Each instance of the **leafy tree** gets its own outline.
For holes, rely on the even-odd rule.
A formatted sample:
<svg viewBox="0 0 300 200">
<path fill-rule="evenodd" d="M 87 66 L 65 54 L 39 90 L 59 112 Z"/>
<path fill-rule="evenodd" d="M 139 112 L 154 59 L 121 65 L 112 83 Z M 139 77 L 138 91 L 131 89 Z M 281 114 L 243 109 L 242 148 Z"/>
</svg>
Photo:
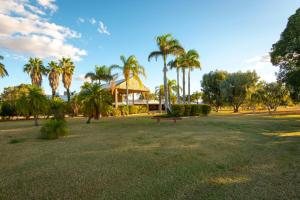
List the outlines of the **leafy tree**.
<svg viewBox="0 0 300 200">
<path fill-rule="evenodd" d="M 122 62 L 122 66 L 116 65 L 112 65 L 111 68 L 114 69 L 118 69 L 122 70 L 126 83 L 126 101 L 127 107 L 129 104 L 129 98 L 128 81 L 129 81 L 131 77 L 136 80 L 138 81 L 138 83 L 142 85 L 142 82 L 140 78 L 140 75 L 146 77 L 145 71 L 144 67 L 140 65 L 136 57 L 133 55 L 129 56 L 126 60 L 126 57 L 122 55 L 120 58 Z"/>
<path fill-rule="evenodd" d="M 16 109 L 15 104 L 14 104 L 11 102 L 7 101 L 3 101 L 1 104 L 0 115 L 1 116 L 5 118 L 6 117 L 10 118 L 11 117 L 15 116 L 16 114 Z"/>
<path fill-rule="evenodd" d="M 228 75 L 229 74 L 225 71 L 212 71 L 207 74 L 204 74 L 202 80 L 201 84 L 203 93 L 202 98 L 204 102 L 209 104 L 215 108 L 215 109 L 217 113 L 222 105 L 223 107 L 224 102 L 223 97 L 222 99 L 221 86 L 222 82 L 225 80 Z"/>
<path fill-rule="evenodd" d="M 78 94 L 76 94 L 72 95 L 72 97 L 70 103 L 72 111 L 72 116 L 77 116 L 80 110 L 80 104 L 78 96 Z"/>
<path fill-rule="evenodd" d="M 112 74 L 111 71 L 112 68 L 110 67 L 104 66 L 106 65 L 98 66 L 96 64 L 95 68 L 95 72 L 90 72 L 85 75 L 85 78 L 90 78 L 92 82 L 94 81 L 98 81 L 98 84 L 101 85 L 101 81 L 103 80 L 103 81 L 107 82 L 111 81 L 117 77 L 117 74 Z"/>
<path fill-rule="evenodd" d="M 257 91 L 258 96 L 263 104 L 266 106 L 269 112 L 277 110 L 278 106 L 283 105 L 287 103 L 289 99 L 289 93 L 287 89 L 280 83 L 273 82 L 271 83 L 264 83 L 262 87 L 262 88 Z"/>
<path fill-rule="evenodd" d="M 88 119 L 86 123 L 90 123 L 91 119 L 94 117 L 95 119 L 99 119 L 100 111 L 100 107 L 101 91 L 102 93 L 101 87 L 97 84 L 89 83 L 85 83 L 81 88 L 81 90 L 78 96 L 78 99 L 81 105 L 84 112 L 88 117 Z"/>
<path fill-rule="evenodd" d="M 165 108 L 167 112 L 171 112 L 171 108 L 169 104 L 168 96 L 168 86 L 167 79 L 168 81 L 167 74 L 168 69 L 167 66 L 167 57 L 170 55 L 180 55 L 184 50 L 181 46 L 178 40 L 174 39 L 171 34 L 167 34 L 160 36 L 156 37 L 156 42 L 159 50 L 151 52 L 148 57 L 148 61 L 149 61 L 153 58 L 155 58 L 162 57 L 164 65 L 163 69 L 164 77 L 164 88 L 165 104 Z"/>
<path fill-rule="evenodd" d="M 52 98 L 54 98 L 56 94 L 56 91 L 59 86 L 60 76 L 62 72 L 62 70 L 61 66 L 59 66 L 56 62 L 52 61 L 48 64 L 49 75 L 48 73 L 49 84 L 52 89 Z"/>
<path fill-rule="evenodd" d="M 226 102 L 233 107 L 235 113 L 239 111 L 239 107 L 242 105 L 249 94 L 251 90 L 256 84 L 259 78 L 255 71 L 252 72 L 248 71 L 249 72 L 237 72 L 228 74 L 226 78 L 221 84 L 221 94 Z"/>
<path fill-rule="evenodd" d="M 169 104 L 171 104 L 171 102 L 174 103 L 174 97 L 176 102 L 176 95 L 175 97 L 174 92 L 178 91 L 177 88 L 178 90 L 177 86 L 178 88 L 176 80 L 168 80 L 168 91 L 169 99 L 168 97 L 169 101 Z"/>
<path fill-rule="evenodd" d="M 64 86 L 67 91 L 68 102 L 70 102 L 70 87 L 72 82 L 72 78 L 75 68 L 75 66 L 71 59 L 72 58 L 62 58 L 59 62 L 59 66 L 61 67 L 63 72 L 62 74 L 63 82 Z"/>
<path fill-rule="evenodd" d="M 299 80 L 300 74 L 300 7 L 293 16 L 289 18 L 287 26 L 284 31 L 283 31 L 279 40 L 277 43 L 273 44 L 272 50 L 270 54 L 272 63 L 280 68 L 278 75 L 278 80 L 286 84 L 290 90 L 292 98 L 296 101 L 300 101 L 300 78 Z"/>
<path fill-rule="evenodd" d="M 0 62 L 0 77 L 3 77 L 8 76 L 8 73 L 6 69 L 5 70 L 5 65 L 4 64 Z M 4 59 L 3 56 L 0 55 L 0 60 L 3 60 Z"/>
<path fill-rule="evenodd" d="M 31 79 L 32 85 L 35 85 L 40 87 L 42 83 L 42 77 L 43 75 L 47 75 L 48 71 L 46 67 L 43 64 L 42 60 L 41 60 L 38 58 L 30 58 L 27 64 L 24 65 L 23 71 L 30 75 Z"/>
<path fill-rule="evenodd" d="M 202 96 L 202 92 L 196 91 L 191 95 L 191 101 L 193 102 L 197 102 L 197 104 L 199 104 L 199 100 L 200 100 Z"/>
<path fill-rule="evenodd" d="M 155 88 L 155 93 L 158 98 L 159 102 L 159 111 L 162 112 L 162 100 L 164 96 L 164 85 L 160 85 Z"/>
</svg>

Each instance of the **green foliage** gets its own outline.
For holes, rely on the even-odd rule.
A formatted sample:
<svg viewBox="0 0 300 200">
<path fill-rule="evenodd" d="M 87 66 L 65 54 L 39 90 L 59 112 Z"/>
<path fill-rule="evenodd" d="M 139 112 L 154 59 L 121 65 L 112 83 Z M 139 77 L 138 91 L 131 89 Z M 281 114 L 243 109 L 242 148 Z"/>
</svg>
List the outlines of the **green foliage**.
<svg viewBox="0 0 300 200">
<path fill-rule="evenodd" d="M 25 141 L 25 139 L 21 138 L 23 139 L 19 139 L 15 138 L 13 140 L 12 138 L 9 142 L 9 144 L 14 144 L 21 143 Z"/>
<path fill-rule="evenodd" d="M 203 104 L 201 106 L 201 111 L 202 115 L 207 116 L 211 111 L 211 107 L 209 105 Z"/>
<path fill-rule="evenodd" d="M 130 105 L 129 107 L 128 105 L 129 110 L 129 114 L 137 114 L 138 112 L 139 107 L 134 105 Z"/>
<path fill-rule="evenodd" d="M 299 80 L 300 74 L 300 7 L 293 16 L 289 17 L 288 23 L 285 29 L 282 33 L 279 41 L 273 45 L 272 50 L 270 54 L 272 64 L 281 67 L 278 74 L 278 78 L 281 82 L 286 83 L 291 93 L 292 98 L 296 101 L 300 101 L 300 78 Z"/>
<path fill-rule="evenodd" d="M 42 127 L 40 131 L 41 133 L 41 138 L 44 139 L 57 139 L 60 137 L 68 135 L 68 130 L 66 122 L 63 120 L 57 120 L 53 119 L 55 120 L 50 120 L 45 123 Z"/>
<path fill-rule="evenodd" d="M 184 113 L 184 116 L 191 116 L 191 112 L 192 106 L 187 104 L 183 106 L 185 107 Z"/>
<path fill-rule="evenodd" d="M 54 119 L 59 120 L 63 120 L 65 116 L 66 106 L 67 108 L 68 104 L 65 104 L 65 103 L 62 99 L 58 97 L 54 97 L 51 101 L 50 99 L 50 114 L 52 114 L 54 118 Z"/>
<path fill-rule="evenodd" d="M 4 117 L 8 117 L 8 118 L 12 117 L 16 115 L 16 106 L 14 104 L 7 101 L 4 101 L 1 105 L 0 116 Z"/>
<path fill-rule="evenodd" d="M 126 105 L 121 105 L 118 107 L 121 113 L 121 115 L 125 116 L 128 115 L 129 115 L 129 107 Z"/>
<path fill-rule="evenodd" d="M 191 107 L 191 116 L 200 116 L 202 112 L 202 109 L 201 104 L 192 104 Z"/>
<path fill-rule="evenodd" d="M 203 93 L 202 98 L 204 102 L 209 104 L 213 106 L 214 107 L 216 111 L 218 111 L 220 107 L 224 105 L 224 103 L 221 92 L 221 85 L 228 75 L 228 72 L 224 71 L 212 71 L 207 74 L 204 74 L 201 83 Z"/>
<path fill-rule="evenodd" d="M 172 105 L 172 110 L 171 115 L 176 116 L 174 117 L 179 117 L 184 116 L 185 112 L 185 105 L 181 104 L 174 104 L 176 105 Z"/>
<path fill-rule="evenodd" d="M 114 111 L 114 107 L 110 105 L 105 105 L 107 106 L 103 106 L 101 109 L 101 115 L 105 117 L 112 116 L 113 116 Z"/>
<path fill-rule="evenodd" d="M 117 117 L 121 116 L 122 113 L 121 112 L 119 108 L 113 108 L 112 115 L 113 116 Z"/>
</svg>

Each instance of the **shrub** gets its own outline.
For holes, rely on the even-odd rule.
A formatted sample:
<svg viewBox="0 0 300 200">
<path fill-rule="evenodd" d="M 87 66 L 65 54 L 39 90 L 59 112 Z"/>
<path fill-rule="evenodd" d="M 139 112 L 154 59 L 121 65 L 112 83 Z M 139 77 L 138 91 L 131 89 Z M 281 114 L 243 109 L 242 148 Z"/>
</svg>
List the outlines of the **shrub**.
<svg viewBox="0 0 300 200">
<path fill-rule="evenodd" d="M 110 105 L 106 105 L 102 107 L 101 110 L 101 115 L 104 116 L 113 116 L 114 108 L 114 107 Z"/>
<path fill-rule="evenodd" d="M 200 105 L 202 106 L 201 112 L 202 110 L 202 115 L 207 116 L 211 111 L 211 106 L 204 104 Z"/>
<path fill-rule="evenodd" d="M 42 127 L 40 131 L 41 131 L 41 138 L 44 139 L 56 139 L 62 136 L 66 136 L 68 133 L 67 125 L 65 121 L 63 120 L 58 120 L 54 119 L 46 122 Z"/>
<path fill-rule="evenodd" d="M 140 105 L 139 108 L 138 113 L 147 113 L 148 111 L 148 106 L 146 105 Z"/>
<path fill-rule="evenodd" d="M 16 106 L 13 104 L 6 101 L 2 103 L 1 107 L 0 116 L 6 117 L 10 117 L 8 118 L 12 117 L 16 115 Z"/>
<path fill-rule="evenodd" d="M 202 113 L 202 109 L 201 105 L 196 104 L 192 104 L 194 105 L 191 105 L 191 116 L 198 116 Z"/>
<path fill-rule="evenodd" d="M 15 139 L 11 139 L 9 142 L 9 144 L 14 144 L 21 143 L 25 141 L 25 139 L 19 139 L 13 138 Z"/>
<path fill-rule="evenodd" d="M 112 112 L 112 116 L 119 117 L 117 116 L 121 116 L 121 112 L 120 109 L 116 108 L 113 108 Z"/>
<path fill-rule="evenodd" d="M 171 115 L 177 117 L 184 116 L 185 108 L 185 106 L 180 104 L 175 104 L 177 105 L 172 105 L 172 110 Z"/>
<path fill-rule="evenodd" d="M 128 115 L 129 113 L 129 109 L 127 105 L 122 105 L 120 106 L 119 107 L 119 108 L 121 112 L 122 115 Z"/>
<path fill-rule="evenodd" d="M 129 108 L 129 114 L 137 114 L 139 110 L 139 106 L 131 105 L 127 108 Z"/>
<path fill-rule="evenodd" d="M 184 116 L 191 116 L 191 112 L 192 106 L 190 105 L 184 105 L 185 109 L 184 112 Z"/>
<path fill-rule="evenodd" d="M 65 104 L 63 100 L 62 99 L 58 97 L 53 97 L 55 98 L 51 100 L 50 107 L 50 111 L 52 115 L 53 113 L 54 119 L 59 120 L 63 120 L 65 116 L 66 107 L 67 109 L 69 106 L 69 104 Z"/>
</svg>

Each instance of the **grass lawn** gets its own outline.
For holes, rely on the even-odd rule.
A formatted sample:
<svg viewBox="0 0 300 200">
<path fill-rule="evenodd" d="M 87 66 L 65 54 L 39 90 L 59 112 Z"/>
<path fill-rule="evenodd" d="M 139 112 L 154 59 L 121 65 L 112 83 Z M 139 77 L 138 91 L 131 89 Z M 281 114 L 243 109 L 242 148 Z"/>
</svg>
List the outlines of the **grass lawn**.
<svg viewBox="0 0 300 200">
<path fill-rule="evenodd" d="M 170 122 L 163 122 L 159 125 L 153 120 L 141 117 L 133 118 L 103 119 L 99 121 L 92 121 L 90 125 L 85 124 L 85 119 L 69 119 L 70 136 L 61 139 L 50 141 L 38 139 L 40 128 L 32 126 L 34 121 L 0 122 L 0 199 L 139 199 L 250 199 L 300 199 L 300 115 L 288 116 L 275 116 L 259 115 L 255 116 L 221 115 L 214 115 L 208 117 L 185 119 L 176 123 Z"/>
</svg>

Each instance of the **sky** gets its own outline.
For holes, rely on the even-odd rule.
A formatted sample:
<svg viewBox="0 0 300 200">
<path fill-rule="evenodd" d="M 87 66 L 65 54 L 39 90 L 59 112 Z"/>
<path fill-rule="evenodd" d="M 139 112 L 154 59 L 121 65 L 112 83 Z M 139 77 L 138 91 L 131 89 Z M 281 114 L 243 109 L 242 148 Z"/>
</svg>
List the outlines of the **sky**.
<svg viewBox="0 0 300 200">
<path fill-rule="evenodd" d="M 197 50 L 200 55 L 202 70 L 193 70 L 191 77 L 191 91 L 201 90 L 200 82 L 204 73 L 214 70 L 226 70 L 230 72 L 238 71 L 255 70 L 263 80 L 270 82 L 276 80 L 275 72 L 278 68 L 271 65 L 269 55 L 272 46 L 279 38 L 287 23 L 288 17 L 295 13 L 300 4 L 300 0 L 168 0 L 39 0 L 0 0 L 0 55 L 4 56 L 3 62 L 9 73 L 8 77 L 0 79 L 0 92 L 6 87 L 30 82 L 30 77 L 23 72 L 23 67 L 30 57 L 40 57 L 46 66 L 50 60 L 58 60 L 63 56 L 73 58 L 76 67 L 70 91 L 79 91 L 84 81 L 85 73 L 93 71 L 96 65 L 102 65 L 121 64 L 120 55 L 130 56 L 135 55 L 146 70 L 147 77 L 143 78 L 144 84 L 153 91 L 156 86 L 163 83 L 163 64 L 161 59 L 148 61 L 148 56 L 151 51 L 157 50 L 155 37 L 170 32 L 182 45 L 186 50 L 193 49 Z M 47 77 L 43 77 L 43 87 L 47 94 L 51 93 Z M 168 71 L 168 79 L 176 79 L 176 71 Z M 64 93 L 63 84 L 60 84 L 59 92 Z"/>
</svg>

